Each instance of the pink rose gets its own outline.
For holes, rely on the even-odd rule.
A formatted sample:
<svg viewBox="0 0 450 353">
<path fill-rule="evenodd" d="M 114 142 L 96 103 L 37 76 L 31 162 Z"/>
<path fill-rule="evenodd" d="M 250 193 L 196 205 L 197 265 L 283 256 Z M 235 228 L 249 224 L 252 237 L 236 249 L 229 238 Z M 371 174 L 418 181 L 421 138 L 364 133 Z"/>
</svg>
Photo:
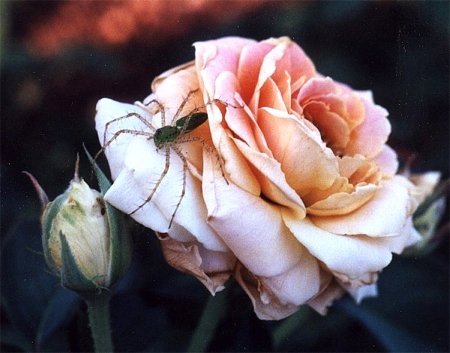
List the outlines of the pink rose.
<svg viewBox="0 0 450 353">
<path fill-rule="evenodd" d="M 377 275 L 392 260 L 392 253 L 400 253 L 420 238 L 412 225 L 412 214 L 426 191 L 417 188 L 404 177 L 396 174 L 398 165 L 395 152 L 386 145 L 390 129 L 387 111 L 374 103 L 371 93 L 354 90 L 317 73 L 313 64 L 298 45 L 286 37 L 258 42 L 242 38 L 230 37 L 195 44 L 195 61 L 173 69 L 156 78 L 152 86 L 153 93 L 142 103 L 128 105 L 103 99 L 97 105 L 96 125 L 101 143 L 106 144 L 118 131 L 126 129 L 105 149 L 114 182 L 105 198 L 137 221 L 161 234 L 161 242 L 166 259 L 175 267 L 199 278 L 213 294 L 222 288 L 229 275 L 234 276 L 252 300 L 256 314 L 262 319 L 281 319 L 295 312 L 300 305 L 307 304 L 323 314 L 333 300 L 347 291 L 357 300 L 375 295 Z M 157 150 L 148 133 L 139 135 L 135 131 L 150 131 L 144 119 L 157 128 L 161 127 L 161 108 L 150 100 L 155 99 L 164 107 L 167 126 L 188 93 L 199 88 L 188 100 L 179 117 L 187 115 L 196 107 L 205 108 L 209 121 L 178 140 L 176 146 L 186 160 L 188 171 L 183 166 L 183 161 L 172 148 L 168 157 L 162 149 Z M 148 196 L 163 171 L 167 157 L 170 161 L 169 169 L 151 201 L 134 212 Z M 184 175 L 185 191 L 170 228 L 169 223 L 180 197 Z M 137 112 L 142 118 L 129 117 L 106 123 L 131 112 Z"/>
</svg>

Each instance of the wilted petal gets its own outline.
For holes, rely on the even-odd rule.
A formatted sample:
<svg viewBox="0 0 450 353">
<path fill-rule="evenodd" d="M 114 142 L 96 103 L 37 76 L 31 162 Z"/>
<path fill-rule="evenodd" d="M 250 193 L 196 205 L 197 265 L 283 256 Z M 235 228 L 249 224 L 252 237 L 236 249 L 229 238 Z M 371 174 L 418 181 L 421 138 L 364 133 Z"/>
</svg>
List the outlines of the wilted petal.
<svg viewBox="0 0 450 353">
<path fill-rule="evenodd" d="M 374 283 L 372 284 L 366 285 L 356 288 L 346 288 L 346 289 L 354 299 L 357 303 L 361 303 L 361 301 L 365 298 L 372 297 L 376 297 L 378 294 L 378 290 L 377 285 L 378 284 Z"/>
<path fill-rule="evenodd" d="M 202 282 L 212 295 L 224 289 L 224 284 L 230 276 L 235 265 L 235 258 L 231 253 L 227 253 L 208 250 L 198 243 L 193 242 L 187 243 L 173 240 L 169 237 L 161 238 L 161 245 L 163 254 L 167 262 L 173 267 L 180 271 L 188 273 L 194 276 Z"/>
<path fill-rule="evenodd" d="M 322 291 L 318 293 L 315 297 L 308 301 L 307 304 L 311 307 L 316 311 L 322 315 L 326 315 L 328 309 L 336 299 L 339 299 L 344 293 L 343 288 L 334 280 L 330 280 L 326 285 Z"/>
<path fill-rule="evenodd" d="M 236 280 L 246 292 L 252 302 L 255 313 L 260 320 L 280 320 L 292 314 L 298 310 L 298 306 L 291 303 L 281 303 L 275 295 L 269 298 L 266 296 L 261 297 L 261 290 L 260 292 L 261 285 L 260 281 L 242 265 L 238 264 L 236 268 L 234 276 L 235 276 Z"/>
</svg>

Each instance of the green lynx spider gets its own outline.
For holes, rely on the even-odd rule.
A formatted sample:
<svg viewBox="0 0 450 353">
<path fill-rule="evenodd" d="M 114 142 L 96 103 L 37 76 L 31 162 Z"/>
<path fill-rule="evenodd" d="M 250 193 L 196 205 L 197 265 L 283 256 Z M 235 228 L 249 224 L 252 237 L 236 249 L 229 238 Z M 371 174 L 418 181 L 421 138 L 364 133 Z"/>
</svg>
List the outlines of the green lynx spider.
<svg viewBox="0 0 450 353">
<path fill-rule="evenodd" d="M 142 116 L 135 112 L 113 119 L 105 124 L 102 149 L 97 153 L 96 158 L 115 140 L 122 134 L 141 135 L 153 140 L 157 149 L 164 149 L 165 157 L 165 166 L 160 176 L 152 190 L 145 200 L 128 215 L 132 215 L 140 209 L 146 204 L 151 201 L 164 178 L 168 173 L 170 166 L 170 150 L 172 149 L 178 156 L 182 162 L 183 166 L 183 172 L 182 189 L 180 197 L 169 222 L 169 230 L 173 222 L 176 213 L 186 192 L 186 176 L 188 168 L 187 160 L 177 145 L 188 142 L 195 141 L 200 142 L 206 148 L 211 149 L 204 140 L 199 137 L 186 136 L 205 122 L 208 118 L 207 113 L 198 111 L 204 107 L 196 108 L 186 115 L 180 118 L 178 118 L 190 98 L 198 90 L 194 90 L 189 92 L 186 97 L 180 105 L 172 119 L 172 125 L 166 125 L 165 109 L 163 105 L 155 99 L 147 103 L 146 106 L 153 104 L 157 105 L 161 114 L 161 128 L 156 128 Z M 106 137 L 107 131 L 110 125 L 118 121 L 133 117 L 139 119 L 150 131 L 142 131 L 130 129 L 123 129 L 116 131 L 110 139 L 106 142 Z M 225 178 L 222 168 L 221 165 L 222 174 Z M 222 102 L 219 100 L 212 100 L 217 101 Z M 221 161 L 219 157 L 219 164 Z"/>
</svg>

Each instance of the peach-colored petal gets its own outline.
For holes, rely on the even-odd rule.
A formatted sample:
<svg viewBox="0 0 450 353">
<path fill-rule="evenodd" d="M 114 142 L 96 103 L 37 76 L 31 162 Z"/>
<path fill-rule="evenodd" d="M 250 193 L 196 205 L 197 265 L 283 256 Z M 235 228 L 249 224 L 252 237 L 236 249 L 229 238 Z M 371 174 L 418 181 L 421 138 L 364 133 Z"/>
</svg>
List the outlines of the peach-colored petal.
<svg viewBox="0 0 450 353">
<path fill-rule="evenodd" d="M 236 145 L 244 157 L 259 171 L 262 176 L 259 181 L 264 195 L 269 199 L 277 204 L 291 208 L 297 215 L 299 219 L 303 218 L 306 214 L 305 207 L 301 199 L 298 195 L 287 182 L 284 173 L 282 172 L 280 163 L 262 153 L 250 149 L 247 145 L 236 139 L 234 140 Z"/>
<path fill-rule="evenodd" d="M 320 139 L 320 135 L 317 130 L 312 129 L 310 125 L 304 120 L 299 120 L 283 112 L 267 108 L 264 108 L 259 111 L 258 121 L 265 136 L 268 144 L 276 160 L 280 162 L 284 173 L 288 182 L 301 196 L 306 193 L 312 188 L 325 189 L 331 186 L 336 178 L 339 176 L 337 159 L 332 152 Z"/>
<path fill-rule="evenodd" d="M 260 195 L 261 189 L 258 181 L 248 164 L 248 163 L 239 151 L 229 135 L 231 134 L 221 125 L 222 113 L 218 107 L 214 105 L 207 106 L 208 116 L 208 121 L 211 129 L 211 133 L 216 149 L 220 152 L 220 156 L 223 160 L 224 164 L 224 170 L 226 177 L 233 183 L 242 189 L 254 195 Z"/>
<path fill-rule="evenodd" d="M 292 235 L 282 221 L 279 208 L 264 201 L 259 197 L 250 194 L 231 183 L 227 185 L 221 174 L 220 170 L 213 162 L 212 157 L 205 156 L 204 163 L 203 186 L 203 195 L 208 211 L 208 222 L 214 228 L 240 261 L 253 273 L 258 276 L 270 277 L 278 275 L 289 269 L 298 262 L 302 255 L 302 247 Z M 282 258 L 278 254 L 283 254 Z"/>
<path fill-rule="evenodd" d="M 350 179 L 354 173 L 366 163 L 366 159 L 364 156 L 360 155 L 357 155 L 353 156 L 343 156 L 342 158 L 338 159 L 340 175 L 346 178 Z"/>
<path fill-rule="evenodd" d="M 286 72 L 288 72 L 292 81 L 296 81 L 304 77 L 308 78 L 314 75 L 315 69 L 311 61 L 306 55 L 301 48 L 286 37 L 275 39 L 270 39 L 265 41 L 260 45 L 270 44 L 274 46 L 265 56 L 261 65 L 258 79 L 249 105 L 255 112 L 259 104 L 260 94 L 260 90 L 268 79 L 271 77 L 276 82 L 285 81 L 286 77 Z"/>
<path fill-rule="evenodd" d="M 348 179 L 344 177 L 338 177 L 329 188 L 322 190 L 316 188 L 312 189 L 306 194 L 302 196 L 302 200 L 304 201 L 305 205 L 309 206 L 319 201 L 327 198 L 336 193 L 340 193 L 342 192 L 346 193 L 350 193 L 354 191 L 354 186 L 348 182 Z"/>
<path fill-rule="evenodd" d="M 243 268 L 237 268 L 236 275 L 238 281 L 245 289 L 252 300 L 257 316 L 263 319 L 281 319 L 291 314 L 293 309 L 305 303 L 318 293 L 320 289 L 321 283 L 321 272 L 317 260 L 312 257 L 304 248 L 298 263 L 291 268 L 279 275 L 271 277 L 263 277 L 255 276 L 245 272 Z M 330 277 L 326 273 L 325 277 Z"/>
<path fill-rule="evenodd" d="M 189 61 L 191 62 L 184 63 L 180 65 L 170 69 L 164 72 L 159 75 L 152 81 L 151 88 L 152 92 L 156 92 L 160 84 L 164 82 L 167 79 L 187 69 L 190 69 L 190 67 L 195 67 L 195 61 Z"/>
<path fill-rule="evenodd" d="M 224 289 L 224 283 L 228 280 L 232 273 L 236 261 L 234 257 L 231 253 L 226 253 L 207 250 L 198 243 L 193 242 L 185 243 L 171 239 L 170 237 L 161 237 L 161 245 L 163 254 L 168 264 L 180 271 L 188 273 L 194 276 L 203 283 L 212 295 Z"/>
<path fill-rule="evenodd" d="M 369 158 L 377 156 L 382 150 L 391 131 L 391 127 L 389 121 L 387 120 L 388 112 L 382 107 L 374 103 L 370 92 L 359 92 L 361 98 L 365 107 L 365 118 L 363 122 L 352 131 L 351 140 L 344 153 L 348 155 L 361 154 Z"/>
<path fill-rule="evenodd" d="M 302 104 L 306 104 L 308 101 L 321 98 L 321 97 L 329 95 L 337 92 L 337 87 L 334 83 L 332 79 L 328 77 L 324 78 L 320 77 L 314 77 L 307 81 L 300 89 L 297 96 L 298 101 Z"/>
<path fill-rule="evenodd" d="M 321 133 L 323 140 L 334 150 L 336 154 L 340 154 L 348 144 L 350 137 L 350 131 L 346 122 L 341 116 L 329 110 L 323 102 L 318 101 L 316 102 L 311 102 L 303 107 L 305 117 L 315 125 Z"/>
<path fill-rule="evenodd" d="M 320 273 L 320 268 L 317 260 L 303 247 L 301 256 L 298 262 L 288 270 L 276 276 L 270 277 L 259 277 L 262 285 L 261 296 L 267 295 L 268 297 L 274 294 L 281 303 L 292 303 L 299 306 L 309 300 L 320 291 L 321 280 Z"/>
<path fill-rule="evenodd" d="M 380 170 L 385 177 L 389 177 L 393 176 L 397 172 L 399 164 L 396 152 L 392 148 L 387 145 L 384 145 L 383 149 L 378 155 L 373 158 L 374 162 L 379 166 Z"/>
<path fill-rule="evenodd" d="M 327 198 L 317 202 L 308 207 L 307 210 L 308 214 L 318 216 L 333 216 L 344 215 L 354 211 L 359 208 L 371 199 L 374 195 L 377 189 L 376 185 L 368 184 L 363 185 L 357 185 L 355 189 L 352 193 L 341 192 L 332 194 Z"/>
<path fill-rule="evenodd" d="M 199 84 L 195 67 L 193 62 L 185 64 L 179 69 L 178 68 L 172 69 L 176 72 L 166 77 L 166 73 L 162 73 L 162 77 L 158 76 L 151 86 L 157 88 L 154 92 L 154 98 L 165 108 L 167 117 L 167 125 L 171 122 L 173 116 L 189 92 L 197 90 L 199 88 Z M 202 96 L 199 90 L 193 97 L 192 95 L 184 108 L 183 113 L 185 114 L 180 114 L 180 117 L 191 111 L 195 108 L 204 104 L 202 100 Z M 174 87 L 176 87 L 177 94 L 174 94 Z M 143 103 L 147 103 L 146 99 Z"/>
<path fill-rule="evenodd" d="M 267 43 L 253 43 L 245 46 L 242 50 L 239 60 L 237 75 L 242 88 L 241 94 L 244 101 L 249 102 L 255 90 L 260 72 L 261 64 L 267 54 L 273 47 L 273 46 Z"/>
<path fill-rule="evenodd" d="M 238 136 L 250 146 L 255 149 L 258 149 L 258 144 L 255 135 L 262 135 L 261 132 L 257 133 L 259 129 L 253 116 L 249 116 L 244 109 L 239 108 L 236 102 L 234 93 L 239 91 L 239 83 L 233 73 L 229 72 L 224 72 L 219 74 L 216 80 L 215 91 L 207 94 L 212 95 L 225 104 L 231 104 L 226 109 L 225 122 L 233 133 Z"/>
<path fill-rule="evenodd" d="M 382 237 L 399 235 L 405 223 L 405 220 L 413 213 L 415 205 L 411 201 L 409 193 L 412 186 L 404 177 L 396 176 L 390 180 L 384 181 L 371 200 L 353 212 L 349 214 L 338 216 L 311 216 L 311 220 L 319 227 L 323 229 L 336 234 L 347 235 L 365 234 L 373 237 Z"/>
<path fill-rule="evenodd" d="M 195 61 L 198 74 L 202 82 L 202 88 L 208 92 L 214 92 L 215 81 L 218 75 L 226 70 L 234 73 L 238 73 L 238 66 L 241 52 L 245 46 L 253 44 L 255 41 L 243 38 L 235 37 L 220 38 L 222 39 L 194 43 L 195 51 Z"/>
<path fill-rule="evenodd" d="M 272 76 L 272 77 L 277 84 L 284 79 L 286 71 L 290 74 L 291 82 L 296 82 L 313 77 L 316 73 L 314 65 L 310 59 L 301 48 L 288 37 L 283 37 L 279 38 L 273 38 L 263 41 L 263 43 L 268 43 L 275 46 L 274 51 L 280 50 L 284 52 L 284 54 L 276 64 L 276 69 Z"/>
<path fill-rule="evenodd" d="M 271 108 L 284 111 L 288 114 L 288 109 L 286 106 L 285 101 L 279 86 L 277 86 L 273 80 L 269 78 L 265 83 L 261 89 L 260 102 L 259 106 L 262 107 L 271 107 Z M 290 99 L 289 101 L 289 107 L 290 105 Z"/>
<path fill-rule="evenodd" d="M 392 258 L 391 250 L 385 246 L 386 238 L 372 238 L 365 236 L 345 236 L 337 235 L 319 228 L 306 218 L 301 221 L 296 220 L 287 210 L 282 210 L 283 220 L 301 244 L 305 246 L 311 254 L 321 261 L 335 274 L 343 274 L 350 279 L 357 279 L 363 276 L 367 273 L 376 272 L 388 265 Z"/>
<path fill-rule="evenodd" d="M 313 298 L 306 303 L 316 311 L 322 315 L 326 315 L 328 309 L 336 299 L 339 299 L 344 293 L 343 289 L 335 280 L 331 280 L 327 282 L 322 291 L 321 291 Z"/>
<path fill-rule="evenodd" d="M 260 292 L 261 284 L 259 280 L 244 267 L 242 265 L 238 264 L 234 275 L 237 281 L 247 294 L 252 302 L 255 313 L 260 320 L 280 320 L 292 314 L 298 310 L 298 306 L 291 303 L 281 303 L 276 296 L 267 297 L 267 295 L 262 298 Z"/>
</svg>

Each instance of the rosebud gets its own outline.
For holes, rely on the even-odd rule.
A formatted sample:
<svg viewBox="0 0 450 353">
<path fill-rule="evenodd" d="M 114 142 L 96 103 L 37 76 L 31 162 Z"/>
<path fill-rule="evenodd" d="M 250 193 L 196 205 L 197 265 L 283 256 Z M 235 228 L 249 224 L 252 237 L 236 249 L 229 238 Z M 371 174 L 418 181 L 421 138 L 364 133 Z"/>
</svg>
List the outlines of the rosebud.
<svg viewBox="0 0 450 353">
<path fill-rule="evenodd" d="M 85 293 L 96 292 L 101 288 L 108 288 L 123 276 L 128 267 L 131 253 L 130 239 L 128 235 L 124 232 L 119 212 L 105 202 L 101 193 L 89 187 L 87 183 L 78 177 L 77 166 L 75 175 L 67 190 L 50 202 L 42 189 L 34 177 L 28 173 L 40 197 L 43 208 L 42 219 L 42 240 L 45 259 L 50 267 L 61 279 L 62 285 L 75 291 Z M 99 184 L 107 179 L 101 180 L 96 169 Z"/>
</svg>

